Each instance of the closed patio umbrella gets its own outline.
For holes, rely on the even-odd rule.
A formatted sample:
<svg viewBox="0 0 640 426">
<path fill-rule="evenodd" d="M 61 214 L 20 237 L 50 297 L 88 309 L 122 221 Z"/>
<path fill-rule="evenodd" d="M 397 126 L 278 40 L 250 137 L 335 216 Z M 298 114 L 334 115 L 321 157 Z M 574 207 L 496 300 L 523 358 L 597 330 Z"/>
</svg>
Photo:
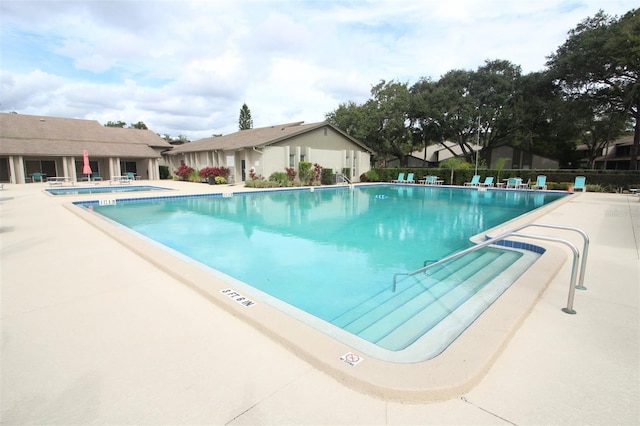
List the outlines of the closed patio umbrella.
<svg viewBox="0 0 640 426">
<path fill-rule="evenodd" d="M 87 176 L 88 181 L 90 181 L 92 172 L 89 162 L 89 156 L 87 150 L 83 150 L 83 174 L 86 174 Z"/>
</svg>

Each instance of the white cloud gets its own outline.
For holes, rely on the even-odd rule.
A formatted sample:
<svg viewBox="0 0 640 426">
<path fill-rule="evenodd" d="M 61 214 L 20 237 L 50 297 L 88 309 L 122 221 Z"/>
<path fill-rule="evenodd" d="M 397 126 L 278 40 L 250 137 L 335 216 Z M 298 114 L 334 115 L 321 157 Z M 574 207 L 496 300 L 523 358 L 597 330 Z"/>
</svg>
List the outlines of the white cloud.
<svg viewBox="0 0 640 426">
<path fill-rule="evenodd" d="M 1 111 L 98 119 L 101 123 L 120 120 L 130 123 L 142 121 L 159 134 L 186 135 L 191 139 L 236 131 L 240 105 L 247 102 L 257 127 L 292 121 L 318 122 L 328 112 L 349 101 L 362 102 L 368 98 L 371 87 L 383 79 L 414 83 L 421 77 L 437 78 L 452 69 L 475 69 L 487 59 L 504 59 L 522 67 L 525 73 L 542 69 L 549 54 L 565 41 L 567 32 L 582 20 L 602 9 L 611 14 L 621 14 L 637 6 L 636 0 L 539 0 L 533 3 L 508 0 L 467 0 L 398 2 L 394 0 L 344 1 L 163 1 L 59 1 L 3 0 L 0 5 L 3 22 L 0 35 L 2 60 Z"/>
</svg>

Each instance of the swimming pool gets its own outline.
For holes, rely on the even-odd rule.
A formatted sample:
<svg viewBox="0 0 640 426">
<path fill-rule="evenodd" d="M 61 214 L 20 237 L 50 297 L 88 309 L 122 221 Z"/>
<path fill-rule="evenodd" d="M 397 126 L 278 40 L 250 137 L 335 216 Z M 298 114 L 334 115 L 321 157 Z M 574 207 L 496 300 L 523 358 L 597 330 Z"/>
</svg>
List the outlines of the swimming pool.
<svg viewBox="0 0 640 426">
<path fill-rule="evenodd" d="M 72 195 L 95 194 L 113 193 L 132 192 L 155 191 L 166 191 L 171 189 L 148 185 L 127 185 L 125 186 L 78 186 L 62 188 L 49 188 L 45 190 L 52 195 Z"/>
<path fill-rule="evenodd" d="M 391 292 L 391 279 L 395 273 L 415 270 L 428 261 L 436 260 L 470 246 L 469 237 L 563 197 L 559 193 L 504 190 L 480 191 L 476 189 L 370 185 L 352 189 L 338 188 L 235 194 L 230 198 L 219 195 L 162 197 L 117 201 L 115 205 L 101 206 L 94 202 L 79 203 L 142 235 L 217 271 L 231 285 L 317 326 L 320 322 L 324 331 L 355 346 L 374 356 L 388 358 L 388 352 L 405 352 L 410 344 L 379 346 L 381 326 L 354 332 L 354 323 L 363 322 L 359 317 L 348 318 L 359 310 L 389 310 L 388 300 L 398 300 Z M 413 292 L 422 287 L 420 298 L 440 300 L 438 296 L 465 288 L 438 279 L 434 270 L 434 274 L 402 288 L 402 297 L 416 298 Z M 496 288 L 482 284 L 470 289 L 469 296 L 490 293 L 487 304 L 496 299 L 510 283 L 502 283 Z M 451 342 L 432 344 L 424 341 L 418 357 L 435 356 Z M 430 319 L 434 333 L 443 333 L 436 327 L 447 322 L 437 316 L 457 309 L 449 306 Z M 508 252 L 504 261 L 506 270 L 522 253 Z M 488 249 L 482 255 L 487 258 L 504 256 L 503 250 Z M 486 304 L 474 307 L 474 314 L 465 320 L 471 322 L 486 309 Z M 468 324 L 453 332 L 446 331 L 447 339 L 455 339 Z M 394 357 L 415 363 L 414 355 Z M 479 269 L 487 269 L 474 259 L 464 259 L 465 264 L 479 263 Z M 425 356 L 424 346 L 434 346 Z"/>
</svg>

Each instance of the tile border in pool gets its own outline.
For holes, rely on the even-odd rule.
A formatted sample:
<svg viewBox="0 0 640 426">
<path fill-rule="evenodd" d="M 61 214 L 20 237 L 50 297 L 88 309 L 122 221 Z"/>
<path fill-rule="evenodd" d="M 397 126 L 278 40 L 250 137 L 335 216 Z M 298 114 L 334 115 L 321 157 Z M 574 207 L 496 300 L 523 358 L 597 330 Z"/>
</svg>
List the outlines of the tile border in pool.
<svg viewBox="0 0 640 426">
<path fill-rule="evenodd" d="M 517 249 L 529 251 L 540 254 L 543 254 L 546 250 L 542 247 L 529 243 L 518 241 L 505 239 L 497 242 L 495 244 L 500 246 Z M 492 238 L 486 234 L 485 239 L 488 240 Z"/>
<path fill-rule="evenodd" d="M 130 186 L 78 186 L 50 188 L 44 188 L 43 191 L 50 196 L 94 196 L 103 195 L 126 194 L 142 192 L 165 191 L 174 191 L 174 189 L 170 188 L 152 185 L 132 185 Z M 110 188 L 115 190 L 109 191 L 87 192 L 77 192 L 78 189 L 85 189 L 89 190 L 96 188 Z M 115 188 L 123 188 L 123 190 L 119 191 Z"/>
<path fill-rule="evenodd" d="M 551 280 L 565 263 L 568 254 L 559 247 L 550 244 L 538 261 L 526 272 L 440 355 L 427 361 L 405 364 L 390 362 L 362 356 L 363 361 L 353 367 L 339 359 L 346 353 L 354 352 L 351 347 L 332 338 L 266 303 L 258 303 L 250 309 L 242 307 L 219 292 L 230 287 L 228 283 L 152 244 L 87 209 L 77 206 L 88 202 L 64 203 L 64 206 L 71 211 L 171 276 L 205 297 L 213 303 L 262 332 L 320 370 L 330 375 L 348 387 L 383 399 L 407 402 L 427 402 L 452 398 L 471 390 L 487 372 L 527 316 Z M 531 222 L 574 197 L 565 197 L 508 223 L 509 227 Z M 223 196 L 220 194 L 194 194 L 189 196 Z M 564 300 L 558 300 L 558 312 Z"/>
</svg>

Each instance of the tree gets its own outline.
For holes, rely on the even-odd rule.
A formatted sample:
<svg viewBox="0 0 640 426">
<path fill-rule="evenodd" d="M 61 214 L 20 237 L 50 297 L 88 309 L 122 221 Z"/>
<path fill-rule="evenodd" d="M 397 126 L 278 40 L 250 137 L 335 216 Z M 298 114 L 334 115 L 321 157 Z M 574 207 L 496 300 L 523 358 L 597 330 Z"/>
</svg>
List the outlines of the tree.
<svg viewBox="0 0 640 426">
<path fill-rule="evenodd" d="M 444 142 L 444 138 L 442 122 L 438 120 L 439 115 L 434 94 L 436 90 L 436 83 L 428 78 L 422 78 L 410 88 L 411 98 L 409 117 L 413 124 L 413 137 L 415 145 L 420 144 L 424 149 L 423 167 L 426 163 L 427 147 L 432 144 Z"/>
<path fill-rule="evenodd" d="M 363 142 L 370 147 L 374 149 L 371 138 L 371 135 L 375 127 L 373 121 L 369 119 L 366 107 L 365 105 L 358 105 L 351 100 L 345 104 L 340 104 L 337 109 L 325 115 L 325 120 L 329 123 L 334 125 L 353 137 Z"/>
<path fill-rule="evenodd" d="M 410 94 L 407 83 L 400 83 L 393 81 L 388 82 L 383 81 L 371 89 L 372 97 L 365 105 L 368 116 L 375 124 L 374 133 L 370 135 L 370 139 L 373 143 L 373 148 L 383 155 L 389 155 L 399 158 L 400 166 L 405 167 L 408 162 L 408 155 L 416 149 L 412 133 L 413 123 L 409 117 L 410 101 Z"/>
<path fill-rule="evenodd" d="M 461 70 L 449 71 L 436 82 L 423 79 L 414 85 L 411 91 L 414 96 L 414 120 L 424 143 L 429 139 L 441 142 L 446 139 L 457 143 L 460 147 L 463 156 L 470 159 L 474 156 L 473 143 L 480 139 L 482 147 L 493 148 L 508 144 L 515 145 L 519 140 L 521 108 L 521 83 L 522 79 L 520 67 L 503 60 L 487 61 L 475 71 Z M 453 150 L 448 148 L 453 155 Z"/>
<path fill-rule="evenodd" d="M 472 71 L 462 70 L 453 70 L 448 72 L 436 83 L 431 95 L 432 106 L 431 111 L 434 122 L 439 128 L 442 140 L 449 140 L 455 142 L 460 146 L 463 157 L 470 158 L 474 155 L 470 143 L 476 139 L 477 131 L 478 104 L 476 99 L 472 97 L 471 92 Z M 450 150 L 454 156 L 454 151 Z"/>
<path fill-rule="evenodd" d="M 129 128 L 133 128 L 137 129 L 148 130 L 148 129 L 145 123 L 141 121 L 138 122 L 130 125 Z"/>
<path fill-rule="evenodd" d="M 253 121 L 251 116 L 251 112 L 246 103 L 244 103 L 240 109 L 239 120 L 239 130 L 247 130 L 253 128 Z"/>
<path fill-rule="evenodd" d="M 621 135 L 626 116 L 619 111 L 602 109 L 604 105 L 590 97 L 580 97 L 570 102 L 572 108 L 576 113 L 576 128 L 579 133 L 579 141 L 587 147 L 588 157 L 587 168 L 593 168 L 596 157 L 602 154 L 604 148 L 612 141 Z"/>
<path fill-rule="evenodd" d="M 521 124 L 521 84 L 522 80 L 521 67 L 517 66 L 506 60 L 496 60 L 492 61 L 485 61 L 485 65 L 478 68 L 476 72 L 471 73 L 469 92 L 471 98 L 476 102 L 477 114 L 480 129 L 475 130 L 483 135 L 483 147 L 493 148 L 509 144 L 514 145 L 518 140 Z"/>
<path fill-rule="evenodd" d="M 350 101 L 344 104 L 340 104 L 336 110 L 325 114 L 325 120 L 329 123 L 339 128 L 349 135 L 356 139 L 361 141 L 378 154 L 379 147 L 377 146 L 378 140 L 375 136 L 376 121 L 371 118 L 368 109 L 372 106 L 368 104 L 359 105 L 352 101 Z M 372 155 L 372 164 L 375 161 Z"/>
<path fill-rule="evenodd" d="M 111 127 L 124 128 L 126 125 L 126 123 L 122 121 L 112 122 L 114 121 L 109 121 L 105 124 L 103 125 L 106 127 Z"/>
<path fill-rule="evenodd" d="M 579 120 L 578 112 L 562 94 L 550 73 L 545 71 L 531 73 L 522 77 L 520 88 L 521 98 L 519 102 L 518 113 L 520 127 L 517 143 L 532 153 L 558 159 L 561 167 L 574 166 L 576 141 L 579 137 L 580 132 L 576 125 Z"/>
<path fill-rule="evenodd" d="M 631 152 L 629 169 L 637 171 L 637 160 L 640 142 L 640 9 L 634 9 L 620 18 L 610 17 L 601 10 L 593 17 L 587 18 L 570 31 L 568 39 L 555 53 L 549 56 L 547 64 L 566 97 L 574 100 L 578 99 L 592 106 L 594 116 L 591 121 L 609 121 L 609 126 L 617 121 L 623 130 L 628 124 L 632 124 L 634 129 L 634 141 Z M 615 117 L 622 113 L 626 119 L 619 122 Z"/>
</svg>

